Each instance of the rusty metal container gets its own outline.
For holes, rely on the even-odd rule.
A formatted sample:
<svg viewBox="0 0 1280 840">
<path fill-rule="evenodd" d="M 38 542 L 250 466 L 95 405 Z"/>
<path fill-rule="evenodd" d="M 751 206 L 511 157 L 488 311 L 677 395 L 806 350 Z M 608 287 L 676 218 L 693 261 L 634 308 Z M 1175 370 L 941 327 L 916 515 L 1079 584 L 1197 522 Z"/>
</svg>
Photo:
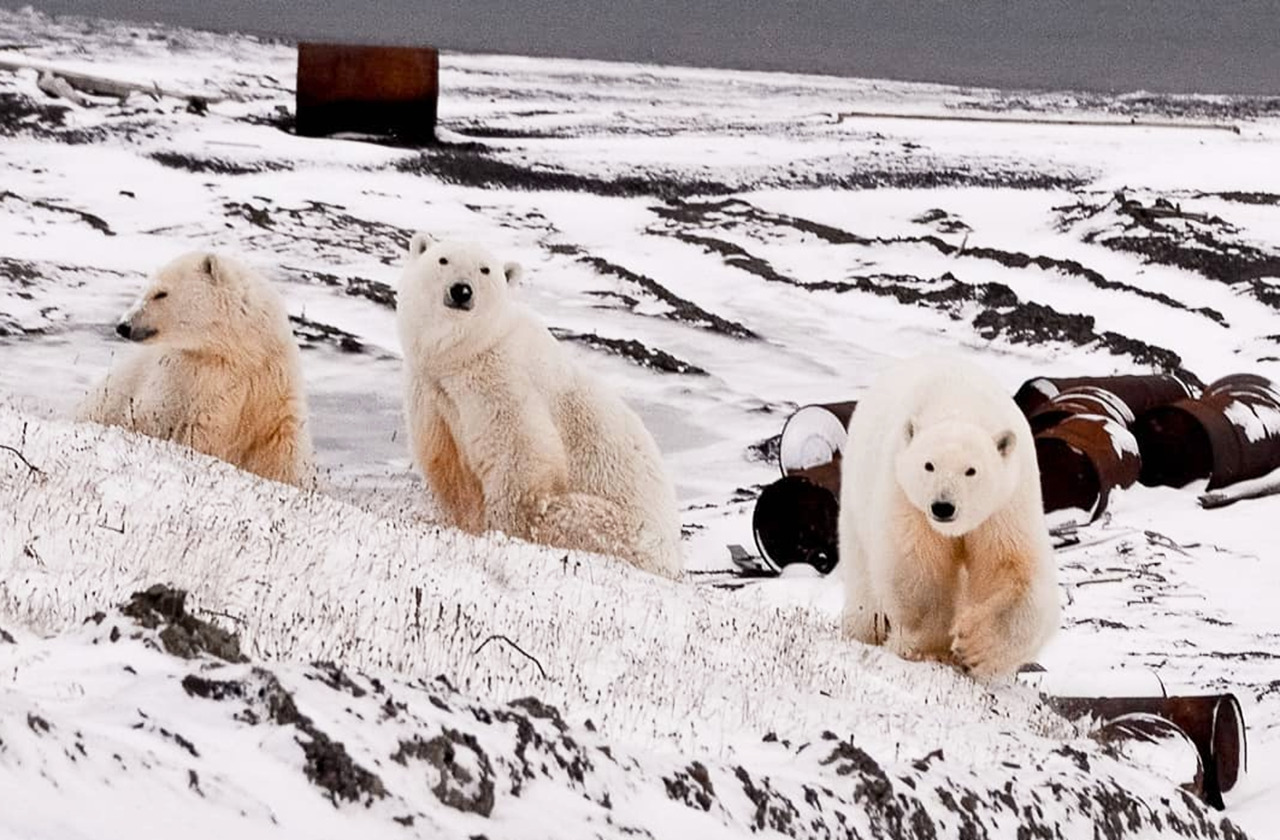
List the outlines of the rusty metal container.
<svg viewBox="0 0 1280 840">
<path fill-rule="evenodd" d="M 298 50 L 296 107 L 296 131 L 303 136 L 323 136 L 341 132 L 349 132 L 389 136 L 398 140 L 422 144 L 433 142 L 437 113 L 438 87 L 438 51 L 425 47 L 392 47 L 313 43 L 299 43 Z"/>
<path fill-rule="evenodd" d="M 779 444 L 779 465 L 783 475 L 830 462 L 843 450 L 847 437 L 848 424 L 856 405 L 856 401 L 807 405 L 800 408 L 790 416 L 784 425 Z M 838 495 L 838 481 L 835 489 Z"/>
<path fill-rule="evenodd" d="M 1050 428 L 1070 416 L 1092 416 L 1111 420 L 1127 428 L 1134 421 L 1134 416 L 1128 405 L 1113 392 L 1094 386 L 1074 386 L 1057 393 L 1026 412 L 1033 434 Z"/>
<path fill-rule="evenodd" d="M 775 572 L 780 572 L 786 566 L 798 563 L 809 564 L 825 575 L 835 568 L 838 558 L 838 524 L 839 502 L 838 492 L 830 489 L 833 483 L 838 489 L 840 464 L 838 460 L 784 477 L 765 487 L 758 498 L 753 511 L 752 524 L 756 547 L 764 563 Z"/>
<path fill-rule="evenodd" d="M 1207 386 L 1199 399 L 1186 399 L 1152 409 L 1139 416 L 1133 427 L 1143 456 L 1141 480 L 1144 484 L 1180 487 L 1194 480 L 1208 477 L 1207 489 L 1212 490 L 1245 480 L 1260 477 L 1280 468 L 1280 393 L 1268 378 L 1251 374 L 1237 374 L 1221 378 Z"/>
<path fill-rule="evenodd" d="M 1063 392 L 1083 388 L 1098 389 L 1115 395 L 1128 409 L 1131 416 L 1136 417 L 1155 407 L 1196 396 L 1192 385 L 1170 374 L 1134 375 L 1099 377 L 1054 378 L 1040 377 L 1029 380 L 1020 387 L 1013 399 L 1028 417 L 1042 404 Z"/>
<path fill-rule="evenodd" d="M 763 561 L 776 572 L 793 563 L 808 563 L 824 574 L 830 572 L 837 563 L 838 519 L 841 471 L 841 454 L 847 439 L 847 425 L 856 405 L 855 401 L 803 406 L 791 415 L 784 426 L 779 444 L 779 465 L 784 477 L 763 489 L 753 511 L 752 525 L 757 548 Z"/>
<path fill-rule="evenodd" d="M 1036 432 L 1034 439 L 1045 512 L 1074 508 L 1090 512 L 1091 522 L 1105 513 L 1112 490 L 1129 488 L 1139 480 L 1141 462 L 1137 440 L 1124 423 L 1112 417 L 1095 414 L 1070 414 L 1053 425 Z"/>
<path fill-rule="evenodd" d="M 1070 719 L 1093 717 L 1103 723 L 1098 735 L 1124 735 L 1123 730 L 1117 730 L 1114 723 L 1139 716 L 1152 716 L 1168 721 L 1188 737 L 1198 750 L 1202 772 L 1195 792 L 1216 808 L 1224 808 L 1222 794 L 1232 790 L 1247 767 L 1247 737 L 1240 704 L 1233 694 L 1173 697 L 1047 697 L 1047 701 L 1057 712 Z"/>
</svg>

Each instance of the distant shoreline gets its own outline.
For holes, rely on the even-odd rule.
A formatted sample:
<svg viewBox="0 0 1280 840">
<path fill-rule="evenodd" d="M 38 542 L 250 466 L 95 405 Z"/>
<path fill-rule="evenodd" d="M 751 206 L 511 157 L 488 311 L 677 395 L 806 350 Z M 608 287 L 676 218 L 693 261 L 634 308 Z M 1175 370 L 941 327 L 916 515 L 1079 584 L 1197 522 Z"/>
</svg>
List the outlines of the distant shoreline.
<svg viewBox="0 0 1280 840">
<path fill-rule="evenodd" d="M 372 43 L 427 44 L 449 51 L 622 61 L 707 68 L 788 72 L 1022 90 L 1074 90 L 1111 93 L 1225 94 L 1280 97 L 1280 4 L 1271 0 L 1242 0 L 1228 4 L 1172 0 L 1157 5 L 1070 0 L 1052 3 L 969 0 L 954 4 L 852 0 L 810 0 L 792 7 L 759 0 L 632 0 L 548 0 L 535 4 L 512 4 L 491 0 L 369 0 L 358 5 L 319 0 L 310 4 L 264 4 L 251 0 L 35 0 L 29 4 L 47 13 L 169 23 L 222 32 L 233 31 L 290 41 L 314 39 Z M 21 8 L 26 0 L 0 0 L 0 7 Z"/>
</svg>

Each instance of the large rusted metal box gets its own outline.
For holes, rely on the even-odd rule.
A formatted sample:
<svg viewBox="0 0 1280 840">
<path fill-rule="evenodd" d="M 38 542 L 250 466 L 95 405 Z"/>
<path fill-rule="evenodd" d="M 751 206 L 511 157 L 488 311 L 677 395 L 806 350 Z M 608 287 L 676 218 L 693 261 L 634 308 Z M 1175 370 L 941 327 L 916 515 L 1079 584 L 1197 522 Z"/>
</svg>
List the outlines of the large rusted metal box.
<svg viewBox="0 0 1280 840">
<path fill-rule="evenodd" d="M 438 86 L 438 50 L 426 47 L 397 47 L 310 43 L 300 43 L 298 47 L 296 102 L 296 131 L 303 136 L 323 136 L 341 132 L 349 132 L 388 136 L 405 142 L 426 143 L 433 141 L 437 114 Z"/>
</svg>

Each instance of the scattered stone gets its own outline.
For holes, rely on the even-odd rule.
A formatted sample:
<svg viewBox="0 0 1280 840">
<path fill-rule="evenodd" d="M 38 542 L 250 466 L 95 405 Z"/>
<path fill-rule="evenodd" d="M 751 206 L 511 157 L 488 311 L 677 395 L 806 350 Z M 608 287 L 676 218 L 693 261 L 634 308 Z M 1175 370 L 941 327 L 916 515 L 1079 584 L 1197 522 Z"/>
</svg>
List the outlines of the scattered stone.
<svg viewBox="0 0 1280 840">
<path fill-rule="evenodd" d="M 246 662 L 247 658 L 241 653 L 238 637 L 207 622 L 195 618 L 185 612 L 186 592 L 158 583 L 143 592 L 134 592 L 129 602 L 120 606 L 122 614 L 133 619 L 145 629 L 159 629 L 159 639 L 167 652 L 185 659 L 191 659 L 205 653 L 230 662 Z"/>
</svg>

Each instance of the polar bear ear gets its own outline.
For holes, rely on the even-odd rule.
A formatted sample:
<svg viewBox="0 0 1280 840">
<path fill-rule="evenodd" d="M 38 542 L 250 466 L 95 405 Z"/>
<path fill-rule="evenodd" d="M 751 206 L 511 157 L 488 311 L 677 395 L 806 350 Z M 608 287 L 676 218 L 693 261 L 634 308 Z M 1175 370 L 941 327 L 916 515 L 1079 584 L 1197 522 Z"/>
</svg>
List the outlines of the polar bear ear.
<svg viewBox="0 0 1280 840">
<path fill-rule="evenodd" d="M 503 269 L 508 285 L 517 285 L 523 277 L 523 268 L 518 262 L 508 262 L 504 264 Z"/>
<path fill-rule="evenodd" d="M 1007 430 L 1002 432 L 995 437 L 995 445 L 997 450 L 1002 457 L 1007 458 L 1014 451 L 1016 444 L 1016 436 L 1012 430 Z"/>
<path fill-rule="evenodd" d="M 908 420 L 903 430 L 903 439 L 904 443 L 909 444 L 914 437 L 916 429 L 915 428 L 915 424 L 913 420 Z"/>
<path fill-rule="evenodd" d="M 206 253 L 200 261 L 198 270 L 204 276 L 214 285 L 220 285 L 225 281 L 227 273 L 217 255 L 212 253 Z"/>
<path fill-rule="evenodd" d="M 408 255 L 410 259 L 416 258 L 438 242 L 434 237 L 424 232 L 418 232 L 413 235 L 410 241 L 408 249 Z"/>
</svg>

